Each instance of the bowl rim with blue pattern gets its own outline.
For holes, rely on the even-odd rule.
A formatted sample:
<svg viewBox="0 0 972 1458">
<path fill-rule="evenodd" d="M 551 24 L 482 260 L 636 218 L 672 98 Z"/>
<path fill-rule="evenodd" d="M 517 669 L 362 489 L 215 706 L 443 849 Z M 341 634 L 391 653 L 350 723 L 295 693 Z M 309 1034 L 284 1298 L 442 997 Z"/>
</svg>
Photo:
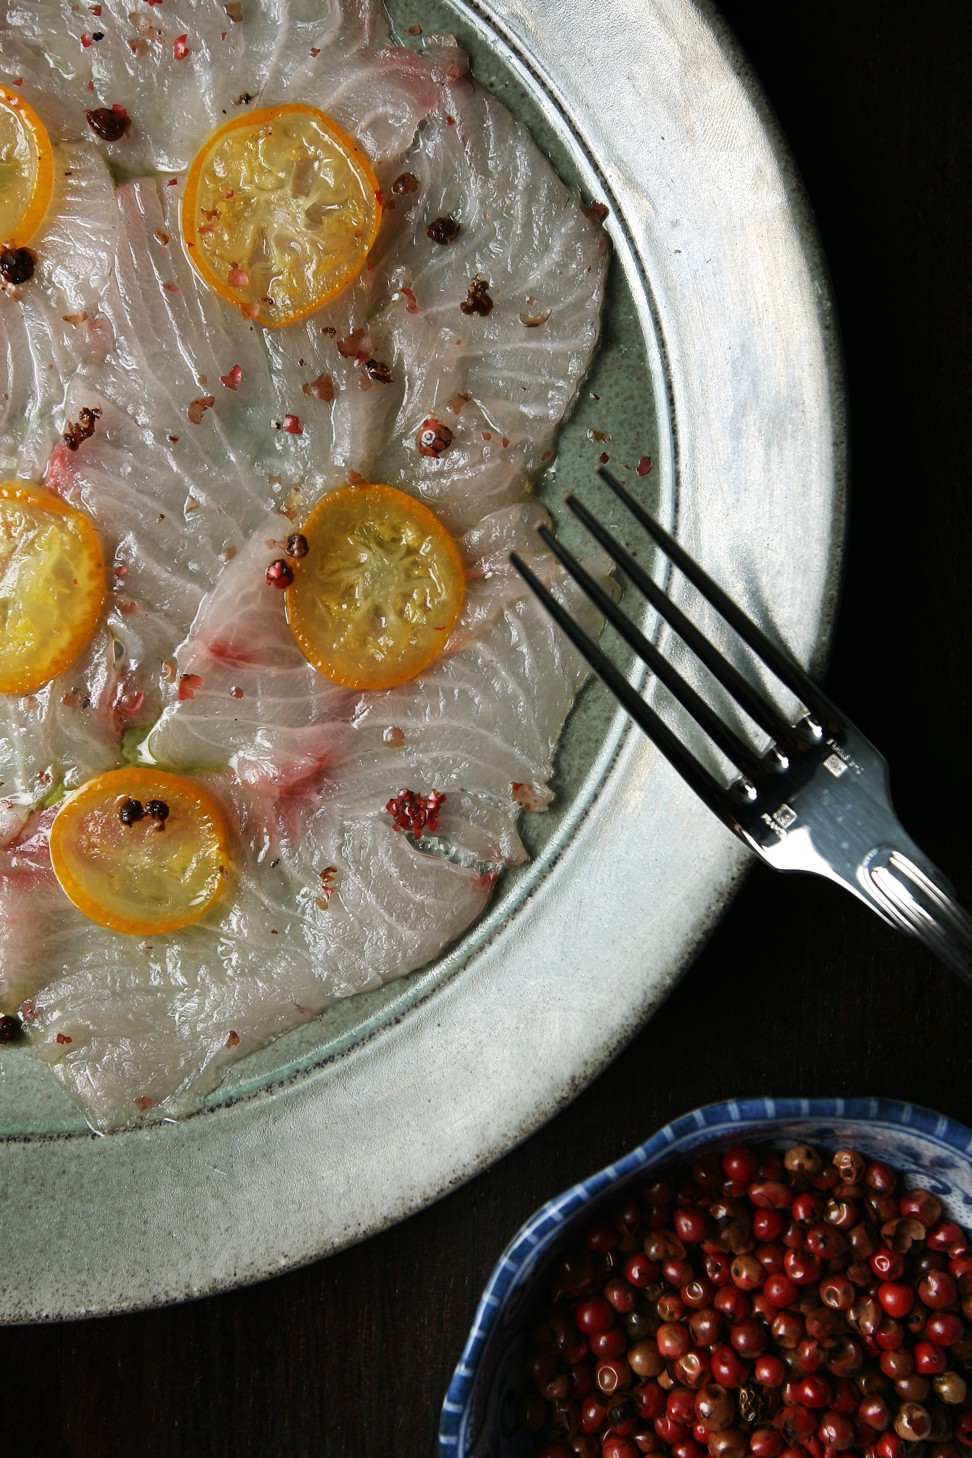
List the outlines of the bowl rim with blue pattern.
<svg viewBox="0 0 972 1458">
<path fill-rule="evenodd" d="M 834 1148 L 849 1145 L 892 1164 L 899 1172 L 939 1194 L 950 1216 L 967 1228 L 972 1227 L 972 1130 L 953 1118 L 908 1102 L 874 1097 L 811 1099 L 758 1097 L 707 1104 L 668 1123 L 632 1151 L 543 1204 L 512 1238 L 493 1270 L 482 1295 L 463 1353 L 456 1367 L 443 1404 L 439 1434 L 439 1458 L 506 1458 L 507 1448 L 477 1447 L 488 1417 L 495 1414 L 500 1400 L 492 1389 L 504 1379 L 503 1352 L 514 1344 L 517 1314 L 530 1310 L 539 1294 L 536 1277 L 543 1272 L 551 1256 L 593 1213 L 592 1208 L 614 1199 L 621 1188 L 655 1168 L 690 1156 L 699 1150 L 746 1141 L 781 1146 L 801 1141 Z"/>
</svg>

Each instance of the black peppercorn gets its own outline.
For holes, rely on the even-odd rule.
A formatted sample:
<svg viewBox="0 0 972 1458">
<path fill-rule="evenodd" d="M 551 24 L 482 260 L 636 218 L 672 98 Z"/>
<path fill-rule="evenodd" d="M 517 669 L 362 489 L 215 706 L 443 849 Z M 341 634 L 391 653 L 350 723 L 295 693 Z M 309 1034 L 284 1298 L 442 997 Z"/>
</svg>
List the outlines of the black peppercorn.
<svg viewBox="0 0 972 1458">
<path fill-rule="evenodd" d="M 119 808 L 119 818 L 123 825 L 130 826 L 142 819 L 146 812 L 140 801 L 132 798 L 126 798 Z"/>
</svg>

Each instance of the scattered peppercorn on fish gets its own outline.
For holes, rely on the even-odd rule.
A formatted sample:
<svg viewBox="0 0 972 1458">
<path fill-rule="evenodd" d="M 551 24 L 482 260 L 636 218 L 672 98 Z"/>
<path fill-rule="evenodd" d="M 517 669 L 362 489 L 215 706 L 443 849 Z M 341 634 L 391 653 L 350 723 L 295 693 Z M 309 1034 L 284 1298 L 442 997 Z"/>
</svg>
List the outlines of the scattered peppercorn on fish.
<svg viewBox="0 0 972 1458">
<path fill-rule="evenodd" d="M 81 178 L 45 249 L 37 236 L 37 277 L 0 301 L 12 393 L 24 409 L 0 415 L 0 455 L 9 474 L 39 480 L 89 517 L 100 537 L 111 589 L 101 624 L 79 659 L 29 698 L 0 699 L 0 1011 L 21 1011 L 35 1047 L 99 1129 L 192 1109 L 231 1062 L 342 998 L 430 962 L 480 914 L 500 869 L 524 858 L 516 821 L 523 807 L 545 809 L 554 748 L 583 671 L 507 563 L 509 549 L 531 552 L 542 511 L 528 496 L 594 350 L 606 259 L 605 237 L 501 105 L 466 75 L 465 57 L 449 39 L 430 40 L 422 53 L 390 45 L 380 6 L 274 0 L 145 7 L 103 3 L 95 40 L 89 13 L 45 1 L 0 15 L 0 53 L 30 91 L 57 148 L 72 147 Z M 182 174 L 208 133 L 229 115 L 294 100 L 323 109 L 364 149 L 382 190 L 382 223 L 365 268 L 323 307 L 281 329 L 264 329 L 201 281 L 180 243 Z M 367 692 L 331 683 L 306 660 L 286 620 L 289 542 L 325 493 L 366 481 L 397 487 L 429 506 L 456 541 L 467 581 L 459 621 L 428 668 L 394 689 Z M 142 756 L 199 784 L 228 825 L 229 886 L 197 923 L 136 938 L 92 923 L 68 901 L 52 872 L 47 840 L 59 796 L 122 764 L 140 740 Z M 395 796 L 446 795 L 420 835 L 396 827 Z M 79 267 L 65 218 L 99 194 L 84 232 L 95 266 Z M 89 124 L 94 101 L 130 121 L 113 140 Z M 535 567 L 564 589 L 551 558 L 536 553 Z M 17 951 L 29 921 L 30 958 Z"/>
<path fill-rule="evenodd" d="M 52 135 L 72 140 L 90 135 L 89 109 L 122 106 L 133 123 L 125 139 L 110 143 L 105 153 L 128 173 L 185 170 L 205 136 L 231 115 L 247 109 L 257 100 L 325 99 L 331 112 L 371 150 L 392 150 L 419 91 L 434 100 L 434 69 L 420 56 L 391 44 L 384 8 L 365 0 L 245 0 L 227 6 L 223 0 L 174 0 L 134 7 L 131 0 L 103 0 L 98 15 L 67 0 L 26 0 L 5 5 L 1 22 L 3 75 L 20 78 L 23 94 L 44 99 L 42 117 Z"/>
</svg>

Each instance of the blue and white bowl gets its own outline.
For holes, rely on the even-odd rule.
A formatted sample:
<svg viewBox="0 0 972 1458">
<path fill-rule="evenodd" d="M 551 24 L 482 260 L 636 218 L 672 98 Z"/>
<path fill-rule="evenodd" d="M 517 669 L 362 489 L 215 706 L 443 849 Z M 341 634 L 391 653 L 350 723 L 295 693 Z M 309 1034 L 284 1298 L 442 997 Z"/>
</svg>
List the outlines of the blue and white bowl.
<svg viewBox="0 0 972 1458">
<path fill-rule="evenodd" d="M 938 1194 L 949 1217 L 972 1229 L 972 1130 L 945 1116 L 913 1105 L 885 1099 L 745 1099 L 704 1106 L 664 1127 L 626 1156 L 548 1202 L 522 1227 L 502 1255 L 487 1284 L 444 1403 L 439 1434 L 440 1458 L 533 1458 L 534 1441 L 518 1428 L 516 1416 L 526 1335 L 542 1306 L 553 1261 L 588 1221 L 651 1171 L 683 1161 L 701 1151 L 746 1142 L 782 1150 L 800 1141 L 826 1148 L 855 1147 L 869 1157 L 888 1162 L 907 1179 Z"/>
</svg>

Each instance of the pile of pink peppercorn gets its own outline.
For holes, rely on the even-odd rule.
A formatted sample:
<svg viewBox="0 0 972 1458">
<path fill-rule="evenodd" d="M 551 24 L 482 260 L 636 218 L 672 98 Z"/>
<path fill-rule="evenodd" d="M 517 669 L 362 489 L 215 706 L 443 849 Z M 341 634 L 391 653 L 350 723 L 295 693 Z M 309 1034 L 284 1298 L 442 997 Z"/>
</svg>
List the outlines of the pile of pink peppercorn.
<svg viewBox="0 0 972 1458">
<path fill-rule="evenodd" d="M 809 1145 L 795 1145 L 782 1154 L 742 1146 L 698 1157 L 685 1172 L 653 1176 L 603 1218 L 592 1222 L 557 1265 L 545 1314 L 532 1331 L 521 1421 L 535 1435 L 538 1458 L 633 1458 L 653 1453 L 679 1458 L 826 1458 L 852 1451 L 873 1458 L 967 1458 L 972 1444 L 972 1324 L 972 1258 L 965 1235 L 929 1190 L 902 1187 L 893 1168 L 846 1148 L 827 1158 Z"/>
</svg>

